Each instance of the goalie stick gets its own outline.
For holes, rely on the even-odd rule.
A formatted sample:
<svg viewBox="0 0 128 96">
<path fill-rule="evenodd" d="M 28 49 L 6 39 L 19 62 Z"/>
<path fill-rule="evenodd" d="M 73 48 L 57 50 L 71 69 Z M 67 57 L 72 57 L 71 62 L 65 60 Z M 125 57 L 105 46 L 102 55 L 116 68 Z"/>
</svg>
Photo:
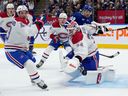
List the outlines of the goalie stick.
<svg viewBox="0 0 128 96">
<path fill-rule="evenodd" d="M 119 51 L 114 54 L 112 55 L 107 55 L 99 53 L 99 55 L 109 58 L 113 58 L 119 55 L 121 53 Z"/>
<path fill-rule="evenodd" d="M 97 24 L 95 25 L 103 26 L 107 28 L 106 32 L 109 31 L 107 32 L 111 31 L 115 31 L 118 30 L 127 29 L 128 31 L 128 27 L 127 26 L 122 28 L 120 28 L 109 30 L 106 26 L 110 25 L 111 23 L 110 22 L 104 23 L 100 23 L 93 21 L 92 24 Z"/>
<path fill-rule="evenodd" d="M 106 31 L 107 32 L 119 30 L 127 29 L 128 31 L 128 27 L 122 27 L 124 28 L 119 28 Z"/>
</svg>

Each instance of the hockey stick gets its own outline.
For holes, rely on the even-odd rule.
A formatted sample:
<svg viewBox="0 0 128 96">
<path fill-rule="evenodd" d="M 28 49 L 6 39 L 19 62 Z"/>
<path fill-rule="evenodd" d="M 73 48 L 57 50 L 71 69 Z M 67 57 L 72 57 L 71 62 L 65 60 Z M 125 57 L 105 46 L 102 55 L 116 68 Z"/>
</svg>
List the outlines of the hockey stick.
<svg viewBox="0 0 128 96">
<path fill-rule="evenodd" d="M 96 36 L 102 34 L 107 33 L 114 31 L 123 30 L 125 29 L 128 30 L 128 27 L 119 28 L 115 29 L 110 29 L 104 26 L 104 27 L 106 31 L 103 32 L 105 33 L 103 33 L 102 29 L 101 31 L 100 29 L 98 33 L 94 33 L 93 36 Z"/>
<path fill-rule="evenodd" d="M 105 26 L 107 26 L 111 24 L 110 22 L 104 23 L 98 23 L 94 21 L 91 23 L 101 26 L 103 26 L 107 29 L 106 32 L 109 31 L 107 32 L 111 31 L 115 31 L 118 30 L 127 29 L 128 31 L 128 27 L 119 28 L 110 30 Z"/>
<path fill-rule="evenodd" d="M 106 31 L 107 32 L 119 30 L 127 29 L 128 31 L 128 27 L 122 27 L 124 28 L 119 28 Z"/>
<path fill-rule="evenodd" d="M 113 58 L 119 55 L 121 53 L 119 51 L 114 54 L 112 55 L 107 55 L 99 53 L 99 55 L 109 58 Z"/>
<path fill-rule="evenodd" d="M 0 35 L 5 34 L 7 34 L 7 32 L 2 32 L 4 33 L 0 32 Z"/>
</svg>

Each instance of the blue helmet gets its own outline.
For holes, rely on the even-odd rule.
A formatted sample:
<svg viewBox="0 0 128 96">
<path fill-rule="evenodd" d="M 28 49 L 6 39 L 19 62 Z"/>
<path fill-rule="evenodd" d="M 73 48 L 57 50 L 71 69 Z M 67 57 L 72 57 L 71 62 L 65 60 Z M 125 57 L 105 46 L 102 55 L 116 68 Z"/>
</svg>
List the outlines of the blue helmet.
<svg viewBox="0 0 128 96">
<path fill-rule="evenodd" d="M 90 5 L 86 5 L 81 9 L 86 10 L 91 12 L 93 9 Z"/>
</svg>

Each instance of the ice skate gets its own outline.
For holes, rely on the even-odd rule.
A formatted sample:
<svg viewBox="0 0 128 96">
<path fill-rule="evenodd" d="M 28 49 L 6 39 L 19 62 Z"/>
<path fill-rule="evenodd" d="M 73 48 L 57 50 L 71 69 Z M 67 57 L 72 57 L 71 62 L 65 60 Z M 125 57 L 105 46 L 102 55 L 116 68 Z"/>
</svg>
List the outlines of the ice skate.
<svg viewBox="0 0 128 96">
<path fill-rule="evenodd" d="M 37 86 L 41 88 L 42 89 L 47 89 L 47 85 L 45 84 L 43 80 L 41 80 L 38 84 L 37 82 Z"/>
<path fill-rule="evenodd" d="M 38 54 L 34 51 L 32 51 L 32 54 Z"/>
<path fill-rule="evenodd" d="M 79 66 L 78 68 L 82 75 L 87 75 L 87 71 L 83 66 Z"/>
<path fill-rule="evenodd" d="M 36 85 L 36 83 L 32 80 L 31 79 L 31 84 L 34 85 Z"/>
<path fill-rule="evenodd" d="M 35 66 L 38 68 L 40 68 L 44 63 L 43 59 L 42 61 L 41 59 L 40 62 Z"/>
<path fill-rule="evenodd" d="M 47 89 L 47 86 L 42 79 L 40 82 L 36 83 L 35 81 L 31 80 L 32 85 L 36 85 L 42 89 Z"/>
</svg>

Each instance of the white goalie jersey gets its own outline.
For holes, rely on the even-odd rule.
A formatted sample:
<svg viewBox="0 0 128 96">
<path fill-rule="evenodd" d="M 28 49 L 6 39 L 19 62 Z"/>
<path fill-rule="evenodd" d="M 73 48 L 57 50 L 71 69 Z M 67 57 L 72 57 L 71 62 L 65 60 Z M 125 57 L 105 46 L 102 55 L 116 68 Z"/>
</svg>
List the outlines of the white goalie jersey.
<svg viewBox="0 0 128 96">
<path fill-rule="evenodd" d="M 97 51 L 98 50 L 97 45 L 92 35 L 95 34 L 99 34 L 98 31 L 98 27 L 100 27 L 103 33 L 104 31 L 105 33 L 105 28 L 107 27 L 104 27 L 108 25 L 111 23 L 101 23 L 101 24 L 94 21 L 90 24 L 86 24 L 81 26 L 77 26 L 80 31 L 75 33 L 71 38 L 70 41 L 72 47 L 75 47 L 73 48 L 75 53 L 75 54 L 80 56 L 84 58 L 87 57 L 89 57 L 95 55 L 95 54 Z"/>
<path fill-rule="evenodd" d="M 36 26 L 37 25 L 26 25 L 21 22 L 18 22 L 14 19 L 16 18 L 10 18 L 4 19 L 0 18 L 0 27 L 1 27 L 7 31 L 6 39 L 5 44 L 5 48 L 6 50 L 10 50 L 10 48 L 12 52 L 13 50 L 11 49 L 20 49 L 26 51 L 24 50 L 28 50 L 29 43 L 28 36 L 35 36 L 33 35 L 37 34 L 38 30 Z"/>
<path fill-rule="evenodd" d="M 98 50 L 97 45 L 95 42 L 94 38 L 90 35 L 89 34 L 85 34 L 80 31 L 76 32 L 72 37 L 71 36 L 70 43 L 74 50 L 74 52 L 76 56 L 81 56 L 84 60 L 84 58 L 89 57 L 95 55 L 95 54 L 97 51 Z"/>
</svg>

